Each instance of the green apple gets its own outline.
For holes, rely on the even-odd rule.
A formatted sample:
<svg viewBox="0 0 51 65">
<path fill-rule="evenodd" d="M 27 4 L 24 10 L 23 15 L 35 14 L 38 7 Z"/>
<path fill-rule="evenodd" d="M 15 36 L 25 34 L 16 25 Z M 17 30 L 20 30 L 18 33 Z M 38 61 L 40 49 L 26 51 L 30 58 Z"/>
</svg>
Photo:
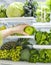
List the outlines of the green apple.
<svg viewBox="0 0 51 65">
<path fill-rule="evenodd" d="M 27 26 L 24 30 L 27 34 L 32 35 L 34 34 L 34 27 L 30 26 Z"/>
</svg>

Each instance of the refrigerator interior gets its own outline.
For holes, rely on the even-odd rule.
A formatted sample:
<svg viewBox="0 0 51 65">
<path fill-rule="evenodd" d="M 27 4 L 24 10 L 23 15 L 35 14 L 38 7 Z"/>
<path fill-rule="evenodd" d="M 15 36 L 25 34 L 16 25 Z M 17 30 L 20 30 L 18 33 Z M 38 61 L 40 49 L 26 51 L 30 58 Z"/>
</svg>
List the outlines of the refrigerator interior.
<svg viewBox="0 0 51 65">
<path fill-rule="evenodd" d="M 12 17 L 11 20 L 8 20 L 8 19 L 3 19 L 3 21 L 0 21 L 0 26 L 5 25 L 6 26 L 6 28 L 9 28 L 13 26 L 19 25 L 19 24 L 26 24 L 27 23 L 28 25 L 35 27 L 37 29 L 38 32 L 40 30 L 40 31 L 43 31 L 43 32 L 46 31 L 46 32 L 49 32 L 50 29 L 51 29 L 51 24 L 50 23 L 47 23 L 46 24 L 44 23 L 42 24 L 42 23 L 39 24 L 39 23 L 35 23 L 34 20 L 32 19 L 29 20 L 29 19 L 25 19 L 25 22 L 24 19 L 21 20 L 20 19 L 16 19 L 14 20 L 14 19 L 12 20 Z M 29 39 L 30 44 L 33 44 L 33 45 L 29 45 L 30 48 L 39 49 L 40 50 L 40 49 L 51 49 L 51 45 L 37 45 L 35 40 L 35 36 L 33 35 L 32 36 L 10 36 L 5 39 L 4 39 L 4 44 L 5 42 L 9 42 L 9 41 L 17 41 L 19 38 L 23 38 L 23 39 L 26 38 L 26 39 Z M 25 64 L 26 65 L 27 64 L 27 65 L 34 65 L 35 63 L 28 63 L 28 62 L 13 62 L 13 61 L 9 61 L 9 60 L 0 60 L 1 65 L 4 65 L 5 64 L 5 65 L 8 64 L 8 65 L 14 65 L 15 64 L 16 65 L 16 64 L 19 64 L 20 65 L 23 64 L 24 65 Z M 36 63 L 38 65 L 38 64 L 43 64 L 43 63 Z M 28 22 L 28 23 L 27 22 Z"/>
<path fill-rule="evenodd" d="M 42 23 L 41 22 L 39 23 L 39 22 L 36 22 L 36 19 L 34 17 L 22 17 L 22 18 L 21 17 L 18 17 L 18 18 L 0 18 L 0 26 L 5 25 L 6 26 L 6 28 L 10 28 L 10 27 L 16 26 L 20 24 L 27 24 L 31 26 L 35 27 L 38 32 L 40 30 L 40 31 L 43 31 L 43 32 L 46 31 L 46 32 L 49 32 L 50 29 L 51 29 L 51 20 L 50 23 L 47 22 L 47 23 Z M 37 45 L 35 40 L 35 35 L 32 35 L 32 36 L 9 36 L 6 38 L 4 39 L 4 45 L 6 42 L 17 41 L 18 39 L 23 38 L 24 39 L 25 38 L 25 39 L 30 39 L 27 41 L 30 42 L 30 44 L 33 44 L 33 45 L 31 45 L 30 47 L 36 49 L 40 50 L 40 49 L 51 49 L 51 45 Z M 51 65 L 50 63 L 46 63 L 44 64 L 44 63 L 29 63 L 29 62 L 22 62 L 20 61 L 20 62 L 13 62 L 13 61 L 9 61 L 9 60 L 0 60 L 0 63 L 1 65 L 17 65 L 18 64 L 18 65 L 21 65 L 22 64 L 22 65 L 26 65 L 27 64 L 27 65 Z M 6 0 L 4 0 L 3 2 L 1 1 L 0 3 L 5 3 L 5 4 L 9 4 L 14 1 L 14 0 L 13 1 L 10 1 L 8 0 L 6 1 Z M 21 1 L 21 2 L 25 2 L 25 0 L 23 1 L 23 0 L 19 0 L 19 1 Z M 44 2 L 45 0 L 40 0 L 40 1 Z M 17 1 L 18 1 L 18 0 Z"/>
</svg>

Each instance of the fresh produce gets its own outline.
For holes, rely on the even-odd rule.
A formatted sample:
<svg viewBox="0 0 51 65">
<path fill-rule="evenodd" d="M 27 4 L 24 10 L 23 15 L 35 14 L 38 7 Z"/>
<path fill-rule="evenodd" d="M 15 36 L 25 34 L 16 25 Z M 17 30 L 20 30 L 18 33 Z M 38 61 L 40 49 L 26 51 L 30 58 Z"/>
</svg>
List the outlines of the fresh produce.
<svg viewBox="0 0 51 65">
<path fill-rule="evenodd" d="M 2 50 L 7 49 L 5 50 L 9 50 L 16 47 L 17 46 L 16 42 L 8 42 L 4 43 L 1 47 Z"/>
<path fill-rule="evenodd" d="M 24 32 L 25 32 L 30 35 L 33 35 L 36 31 L 36 29 L 32 26 L 27 26 L 24 28 Z M 23 34 L 15 33 L 11 35 L 23 36 Z"/>
<path fill-rule="evenodd" d="M 51 49 L 46 49 L 38 50 L 34 49 L 32 50 L 31 48 L 31 51 L 30 62 L 36 63 L 34 62 L 46 63 L 51 63 Z"/>
<path fill-rule="evenodd" d="M 20 56 L 22 48 L 22 46 L 17 46 L 15 49 L 13 48 L 9 50 L 0 50 L 0 59 L 10 60 L 15 61 L 19 61 L 20 60 Z"/>
<path fill-rule="evenodd" d="M 43 49 L 45 50 L 40 50 L 39 52 L 40 56 L 39 60 L 40 62 L 49 63 L 50 62 L 51 64 L 51 49 L 45 49 L 47 50 Z"/>
<path fill-rule="evenodd" d="M 49 44 L 51 44 L 51 33 L 50 31 L 48 38 Z"/>
<path fill-rule="evenodd" d="M 25 15 L 23 16 L 27 17 L 31 17 L 30 16 L 36 17 L 36 13 L 35 13 L 38 5 L 37 1 L 33 0 L 28 0 L 30 1 L 26 0 L 24 7 Z"/>
<path fill-rule="evenodd" d="M 32 49 L 30 51 L 30 57 L 29 62 L 34 63 L 38 62 L 39 60 L 39 54 L 38 50 Z"/>
<path fill-rule="evenodd" d="M 49 8 L 51 12 L 51 0 L 46 0 L 46 4 Z"/>
<path fill-rule="evenodd" d="M 7 7 L 6 13 L 8 17 L 18 17 L 23 16 L 24 12 L 23 5 L 24 7 L 24 4 L 20 2 L 15 2 L 11 4 Z"/>
<path fill-rule="evenodd" d="M 33 63 L 39 62 L 46 63 L 51 63 L 51 49 L 42 49 L 40 50 L 39 48 L 39 50 L 31 48 L 32 49 L 25 48 L 24 50 L 22 46 L 17 46 L 15 49 L 13 48 L 9 50 L 0 50 L 0 60 L 7 60 L 18 61 L 22 60 L 20 61 L 27 61 Z"/>
<path fill-rule="evenodd" d="M 0 30 L 2 30 L 6 29 L 6 26 L 2 25 L 4 26 L 0 26 Z"/>
<path fill-rule="evenodd" d="M 17 45 L 20 45 L 25 46 L 31 43 L 27 42 L 30 40 L 25 38 L 23 39 L 24 38 L 19 38 L 17 41 Z"/>
<path fill-rule="evenodd" d="M 51 33 L 39 31 L 38 30 L 35 34 L 35 39 L 37 44 L 44 45 L 44 44 L 47 45 L 51 44 Z"/>
<path fill-rule="evenodd" d="M 29 61 L 30 54 L 29 49 L 23 49 L 21 52 L 21 60 L 24 61 Z"/>
<path fill-rule="evenodd" d="M 20 56 L 22 48 L 22 46 L 17 46 L 16 49 L 11 49 L 10 52 L 10 57 L 12 61 L 19 61 L 20 60 Z"/>
<path fill-rule="evenodd" d="M 0 59 L 6 59 L 4 60 L 8 59 L 9 55 L 9 54 L 8 50 L 0 50 Z"/>
<path fill-rule="evenodd" d="M 50 11 L 48 7 L 47 6 L 43 6 L 41 7 L 36 10 L 36 16 L 37 14 L 36 18 L 36 21 L 39 22 L 50 22 Z"/>
<path fill-rule="evenodd" d="M 0 18 L 5 17 L 3 18 L 8 17 L 23 17 L 21 16 L 29 17 L 33 17 L 37 18 L 37 20 L 36 18 L 37 22 L 49 22 L 50 21 L 50 17 L 51 7 L 51 0 L 46 0 L 46 2 L 41 2 L 39 3 L 38 1 L 34 0 L 26 0 L 26 2 L 25 3 L 19 2 L 15 2 L 10 4 L 7 8 L 3 5 L 0 5 Z M 46 7 L 44 7 L 44 5 L 42 5 L 43 4 L 45 4 Z M 49 9 L 48 10 L 48 11 L 45 10 Z M 41 7 L 41 5 L 43 6 Z M 40 12 L 40 16 L 39 14 Z M 45 12 L 45 16 L 44 14 Z M 39 6 L 40 5 L 40 8 Z"/>
<path fill-rule="evenodd" d="M 7 42 L 5 43 L 1 46 L 1 50 L 5 50 L 3 49 L 9 50 L 13 48 L 15 49 L 17 46 L 23 46 L 30 45 L 29 39 L 23 38 L 19 38 L 18 40 L 14 41 Z"/>
<path fill-rule="evenodd" d="M 3 18 L 7 17 L 6 14 L 6 9 L 4 5 L 0 5 L 0 18 L 2 18 L 5 17 Z"/>
<path fill-rule="evenodd" d="M 24 30 L 27 34 L 32 35 L 34 34 L 35 30 L 35 28 L 30 26 L 27 26 Z"/>
</svg>

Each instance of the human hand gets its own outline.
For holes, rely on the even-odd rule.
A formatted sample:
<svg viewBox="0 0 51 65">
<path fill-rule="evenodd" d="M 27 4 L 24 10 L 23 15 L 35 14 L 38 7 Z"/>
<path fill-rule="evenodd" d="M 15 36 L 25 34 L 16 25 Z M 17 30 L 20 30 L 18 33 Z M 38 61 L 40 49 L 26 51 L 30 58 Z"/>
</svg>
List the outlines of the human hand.
<svg viewBox="0 0 51 65">
<path fill-rule="evenodd" d="M 20 33 L 18 34 L 28 35 L 28 34 L 24 32 L 25 27 L 30 26 L 26 24 L 19 24 L 21 25 L 17 25 L 17 26 L 12 29 L 14 29 L 14 33 Z"/>
</svg>

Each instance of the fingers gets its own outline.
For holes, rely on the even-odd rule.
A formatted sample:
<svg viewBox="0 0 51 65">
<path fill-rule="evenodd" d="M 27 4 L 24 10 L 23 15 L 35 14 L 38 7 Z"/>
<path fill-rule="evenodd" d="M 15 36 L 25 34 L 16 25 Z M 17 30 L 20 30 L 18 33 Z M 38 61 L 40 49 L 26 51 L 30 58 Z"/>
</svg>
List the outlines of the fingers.
<svg viewBox="0 0 51 65">
<path fill-rule="evenodd" d="M 28 26 L 31 26 L 27 24 L 21 24 L 17 26 L 24 28 Z"/>
<path fill-rule="evenodd" d="M 16 34 L 18 32 L 19 33 L 27 36 L 30 35 L 24 32 L 25 27 L 29 26 L 31 25 L 25 24 L 21 24 L 16 27 L 15 28 Z"/>
<path fill-rule="evenodd" d="M 26 36 L 29 36 L 29 34 L 25 33 L 24 31 L 22 34 Z"/>
<path fill-rule="evenodd" d="M 23 24 L 23 28 L 24 28 L 28 26 L 29 26 L 31 25 Z"/>
<path fill-rule="evenodd" d="M 23 24 L 21 26 L 22 30 L 26 29 L 24 28 L 31 25 Z"/>
<path fill-rule="evenodd" d="M 31 25 L 25 24 L 21 24 L 16 27 L 21 31 L 24 31 L 25 27 L 26 27 Z"/>
<path fill-rule="evenodd" d="M 26 33 L 22 31 L 17 33 L 22 34 L 26 36 L 28 36 L 30 35 Z"/>
</svg>

